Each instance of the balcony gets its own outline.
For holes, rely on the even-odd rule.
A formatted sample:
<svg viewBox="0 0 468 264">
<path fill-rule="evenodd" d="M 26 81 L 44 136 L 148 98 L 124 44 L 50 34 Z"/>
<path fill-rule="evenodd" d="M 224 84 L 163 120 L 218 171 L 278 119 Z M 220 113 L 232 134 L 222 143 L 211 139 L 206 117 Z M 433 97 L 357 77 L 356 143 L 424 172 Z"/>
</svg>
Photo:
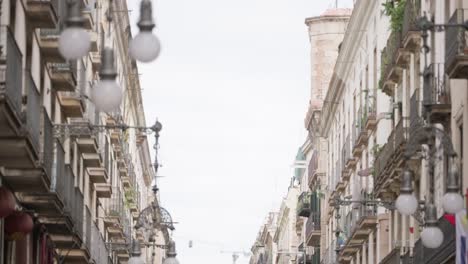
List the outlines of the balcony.
<svg viewBox="0 0 468 264">
<path fill-rule="evenodd" d="M 89 5 L 85 7 L 82 12 L 82 16 L 84 19 L 84 28 L 88 30 L 93 30 L 95 26 L 95 17 L 96 13 L 94 7 Z"/>
<path fill-rule="evenodd" d="M 376 99 L 375 95 L 367 95 L 365 106 L 364 119 L 363 117 L 364 122 L 363 123 L 365 127 L 366 130 L 373 131 L 376 129 L 377 125 L 376 103 Z"/>
<path fill-rule="evenodd" d="M 388 191 L 389 185 L 393 183 L 393 178 L 390 172 L 389 173 L 389 168 L 392 164 L 393 156 L 395 152 L 395 129 L 393 129 L 386 143 L 377 154 L 374 166 L 375 170 L 375 176 L 374 174 L 375 179 L 374 186 L 375 190 L 379 195 L 381 192 Z"/>
<path fill-rule="evenodd" d="M 53 146 L 53 131 L 52 124 L 45 111 L 43 111 L 37 121 L 43 120 L 43 124 L 41 136 L 37 136 L 40 140 L 41 144 L 39 157 L 37 158 L 32 155 L 32 149 L 25 140 L 18 140 L 14 138 L 4 138 L 0 137 L 0 144 L 3 148 L 0 148 L 0 164 L 6 167 L 2 169 L 3 178 L 9 186 L 18 192 L 31 192 L 40 193 L 49 191 L 52 174 Z"/>
<path fill-rule="evenodd" d="M 424 75 L 423 100 L 423 105 L 425 109 L 430 111 L 431 115 L 431 123 L 437 123 L 439 122 L 445 124 L 450 125 L 449 121 L 447 121 L 450 117 L 451 110 L 450 97 L 450 93 L 449 82 L 446 82 L 446 76 L 444 70 L 444 64 L 440 63 L 433 63 L 425 70 Z"/>
<path fill-rule="evenodd" d="M 399 81 L 402 73 L 402 69 L 398 63 L 400 62 L 397 59 L 399 54 L 399 50 L 401 45 L 401 32 L 392 32 L 387 42 L 386 46 L 382 52 L 381 63 L 381 80 L 379 85 L 383 92 L 390 96 L 392 96 L 394 92 L 394 87 Z"/>
<path fill-rule="evenodd" d="M 91 255 L 94 261 L 94 263 L 108 263 L 108 259 L 109 251 L 106 245 L 105 241 L 95 223 L 91 223 L 91 241 L 92 245 L 91 250 Z"/>
<path fill-rule="evenodd" d="M 461 27 L 447 27 L 445 33 L 446 44 L 445 59 L 445 71 L 449 77 L 455 79 L 459 78 L 464 80 L 468 74 L 468 41 L 467 34 L 466 30 Z M 468 17 L 468 9 L 457 9 L 449 20 L 448 24 L 462 24 Z"/>
<path fill-rule="evenodd" d="M 31 25 L 36 28 L 53 28 L 57 25 L 58 21 L 58 17 L 57 13 L 59 9 L 58 8 L 59 0 L 27 0 L 26 6 L 25 10 Z"/>
<path fill-rule="evenodd" d="M 421 41 L 421 32 L 417 23 L 420 16 L 421 8 L 421 0 L 407 0 L 406 3 L 404 13 L 402 29 L 402 49 L 404 49 L 404 56 L 406 56 L 405 60 L 408 61 L 410 51 L 411 52 L 419 52 Z"/>
<path fill-rule="evenodd" d="M 59 46 L 58 41 L 60 34 L 60 29 L 56 28 L 51 28 L 47 29 L 42 27 L 39 32 L 38 42 L 41 49 L 41 54 L 46 61 L 51 62 L 63 62 L 63 58 L 60 53 L 58 48 Z"/>
<path fill-rule="evenodd" d="M 92 65 L 93 72 L 98 72 L 101 66 L 102 61 L 101 60 L 101 56 L 99 52 L 91 52 L 90 54 L 90 58 Z"/>
<path fill-rule="evenodd" d="M 309 188 L 313 189 L 318 177 L 317 173 L 318 165 L 318 156 L 316 152 L 314 151 L 308 165 L 308 182 Z"/>
<path fill-rule="evenodd" d="M 348 238 L 345 244 L 344 244 L 340 253 L 340 259 L 346 260 L 358 251 L 358 247 L 362 245 L 368 238 L 368 236 L 376 226 L 377 224 L 376 207 L 374 206 L 363 205 L 359 204 L 354 206 L 352 211 L 348 215 L 345 220 L 344 228 L 344 232 Z M 366 199 L 365 195 L 362 199 Z"/>
<path fill-rule="evenodd" d="M 348 181 L 350 177 L 352 169 L 355 168 L 355 167 L 357 163 L 357 159 L 352 155 L 351 150 L 351 144 L 349 135 L 348 135 L 342 148 L 342 163 L 343 161 L 342 177 L 343 181 Z"/>
<path fill-rule="evenodd" d="M 403 155 L 407 140 L 408 140 L 409 136 L 407 124 L 408 122 L 406 118 L 401 118 L 398 123 L 394 130 L 395 130 L 395 147 L 394 145 L 395 151 L 394 155 L 395 163 L 396 161 L 395 167 L 399 167 L 402 165 L 404 158 L 401 156 Z"/>
<path fill-rule="evenodd" d="M 124 214 L 124 205 L 122 193 L 120 189 L 116 187 L 113 187 L 111 197 L 109 201 L 109 206 L 106 213 L 106 217 L 104 219 L 104 224 L 109 236 L 112 238 L 118 238 L 123 237 L 123 228 L 122 226 Z"/>
<path fill-rule="evenodd" d="M 0 144 L 2 147 L 0 150 L 0 163 L 4 163 L 8 167 L 13 168 L 30 169 L 35 168 L 41 151 L 40 147 L 41 131 L 41 102 L 40 95 L 30 75 L 27 73 L 26 82 L 25 110 L 20 112 L 9 111 L 15 109 L 8 107 L 8 93 L 5 99 L 6 104 L 2 104 L 0 98 L 0 124 L 2 127 L 0 134 Z M 17 96 L 21 96 L 21 88 L 19 88 Z M 21 120 L 15 119 L 20 116 L 23 117 Z M 9 88 L 7 86 L 4 91 L 8 92 Z M 14 89 L 15 85 L 10 84 Z M 2 92 L 0 89 L 0 97 Z"/>
<path fill-rule="evenodd" d="M 299 196 L 298 200 L 297 209 L 297 215 L 301 217 L 308 217 L 311 211 L 311 194 L 308 192 L 304 192 Z"/>
<path fill-rule="evenodd" d="M 415 90 L 410 100 L 410 118 L 409 122 L 410 122 L 408 134 L 409 133 L 411 137 L 411 135 L 413 131 L 417 130 L 417 128 L 421 126 L 421 117 L 419 113 L 419 109 L 420 101 L 419 96 L 420 92 L 418 88 L 417 90 Z"/>
<path fill-rule="evenodd" d="M 94 189 L 95 187 L 96 195 L 99 198 L 111 198 L 112 192 L 112 188 L 110 184 L 108 183 L 102 183 L 98 184 L 95 184 Z"/>
<path fill-rule="evenodd" d="M 396 247 L 386 256 L 381 260 L 380 264 L 400 264 L 400 258 L 401 260 L 400 253 L 401 249 L 398 247 Z"/>
<path fill-rule="evenodd" d="M 76 65 L 69 63 L 48 63 L 47 65 L 52 84 L 54 90 L 59 91 L 63 91 L 74 92 L 77 84 L 76 77 Z"/>
<path fill-rule="evenodd" d="M 58 96 L 59 102 L 61 106 L 62 112 L 66 117 L 76 118 L 81 117 L 83 117 L 85 109 L 85 106 L 81 95 L 77 92 L 58 92 Z"/>
<path fill-rule="evenodd" d="M 100 184 L 107 183 L 108 181 L 108 177 L 107 172 L 105 168 L 97 167 L 99 168 L 87 168 L 86 170 L 88 175 L 90 179 L 90 182 L 94 184 Z"/>
<path fill-rule="evenodd" d="M 306 237 L 307 245 L 310 246 L 315 246 L 315 247 L 320 245 L 321 231 L 321 216 L 319 212 L 312 212 L 309 217 L 307 221 L 306 228 Z"/>
</svg>

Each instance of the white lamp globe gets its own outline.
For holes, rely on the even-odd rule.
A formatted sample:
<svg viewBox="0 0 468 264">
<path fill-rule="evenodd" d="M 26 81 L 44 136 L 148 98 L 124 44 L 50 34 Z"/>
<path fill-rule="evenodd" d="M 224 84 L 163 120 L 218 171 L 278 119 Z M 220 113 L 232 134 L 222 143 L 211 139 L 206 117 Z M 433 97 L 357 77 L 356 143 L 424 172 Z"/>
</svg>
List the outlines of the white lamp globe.
<svg viewBox="0 0 468 264">
<path fill-rule="evenodd" d="M 104 112 L 111 112 L 115 110 L 120 106 L 122 98 L 122 93 L 121 89 L 115 80 L 103 79 L 98 82 L 94 87 L 92 91 L 92 99 L 97 109 Z"/>
<path fill-rule="evenodd" d="M 140 31 L 131 41 L 129 45 L 130 51 L 130 55 L 135 59 L 141 62 L 147 63 L 155 60 L 159 56 L 161 47 L 160 46 L 160 42 L 158 38 L 150 31 Z"/>
<path fill-rule="evenodd" d="M 59 51 L 64 58 L 74 60 L 79 59 L 83 57 L 88 53 L 90 49 L 91 43 L 90 35 L 83 28 L 77 27 L 69 27 L 62 31 L 58 41 L 59 47 Z"/>
<path fill-rule="evenodd" d="M 145 264 L 145 263 L 142 257 L 136 256 L 134 256 L 129 259 L 128 264 Z"/>
<path fill-rule="evenodd" d="M 179 264 L 179 261 L 174 257 L 170 257 L 165 259 L 163 264 Z"/>
<path fill-rule="evenodd" d="M 452 214 L 456 214 L 462 210 L 464 205 L 464 201 L 463 197 L 459 194 L 454 192 L 449 192 L 444 195 L 444 196 L 442 200 L 442 205 L 446 213 Z"/>
<path fill-rule="evenodd" d="M 411 215 L 415 213 L 417 209 L 418 205 L 418 202 L 416 198 L 413 194 L 409 194 L 403 193 L 398 196 L 398 197 L 395 203 L 395 205 L 397 209 L 401 214 L 406 215 Z"/>
<path fill-rule="evenodd" d="M 425 228 L 424 229 L 421 234 L 421 239 L 424 246 L 428 248 L 434 249 L 440 247 L 443 242 L 444 238 L 443 232 L 436 226 L 429 226 Z"/>
</svg>

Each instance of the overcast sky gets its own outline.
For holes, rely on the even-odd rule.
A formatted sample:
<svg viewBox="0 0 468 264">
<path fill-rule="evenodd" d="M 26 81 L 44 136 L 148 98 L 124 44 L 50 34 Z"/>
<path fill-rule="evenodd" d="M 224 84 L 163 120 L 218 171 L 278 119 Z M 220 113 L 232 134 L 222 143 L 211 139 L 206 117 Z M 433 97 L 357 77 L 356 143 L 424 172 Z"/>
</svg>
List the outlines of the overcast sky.
<svg viewBox="0 0 468 264">
<path fill-rule="evenodd" d="M 293 172 L 291 166 L 297 151 L 306 135 L 303 123 L 308 104 L 310 84 L 309 45 L 305 18 L 318 15 L 334 4 L 335 0 L 156 0 L 154 7 L 158 28 L 155 32 L 163 44 L 161 56 L 153 64 L 140 64 L 140 68 L 146 114 L 148 124 L 152 124 L 157 116 L 164 126 L 160 140 L 160 158 L 163 165 L 159 173 L 165 178 L 158 179 L 163 207 L 169 210 L 177 224 L 174 236 L 178 249 L 178 258 L 182 264 L 231 264 L 232 260 L 231 254 L 221 254 L 221 250 L 228 251 L 249 250 L 267 213 L 278 209 Z M 128 0 L 133 22 L 137 21 L 139 0 Z M 351 0 L 341 0 L 341 6 L 350 6 Z M 248 263 L 248 258 L 241 257 L 237 263 L 242 264 Z M 193 240 L 193 248 L 188 247 L 188 240 Z"/>
</svg>

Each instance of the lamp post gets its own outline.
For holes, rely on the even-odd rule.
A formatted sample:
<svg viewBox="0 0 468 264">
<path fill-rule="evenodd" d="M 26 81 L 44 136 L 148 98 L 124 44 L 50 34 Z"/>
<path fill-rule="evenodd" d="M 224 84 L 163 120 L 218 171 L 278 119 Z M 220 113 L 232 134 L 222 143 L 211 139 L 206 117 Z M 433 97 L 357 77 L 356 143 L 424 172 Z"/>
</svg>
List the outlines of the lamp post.
<svg viewBox="0 0 468 264">
<path fill-rule="evenodd" d="M 140 212 L 135 227 L 136 231 L 143 229 L 149 234 L 149 242 L 141 243 L 134 238 L 131 245 L 123 243 L 109 243 L 117 245 L 130 246 L 131 256 L 128 264 L 143 264 L 145 263 L 141 256 L 141 244 L 149 247 L 153 247 L 153 264 L 155 256 L 155 247 L 159 248 L 168 249 L 167 256 L 163 264 L 178 264 L 176 257 L 175 242 L 171 240 L 166 245 L 159 245 L 155 243 L 155 235 L 154 230 L 166 228 L 170 230 L 174 230 L 174 223 L 171 216 L 167 210 L 159 206 L 157 199 L 157 195 L 158 189 L 155 183 L 152 187 L 154 199 L 151 204 Z M 54 124 L 54 133 L 56 137 L 61 135 L 70 136 L 76 136 L 89 135 L 110 129 L 118 129 L 124 131 L 130 129 L 134 129 L 140 131 L 144 131 L 148 133 L 154 133 L 155 139 L 155 143 L 153 147 L 156 153 L 153 166 L 156 173 L 157 173 L 159 166 L 157 155 L 159 143 L 159 134 L 162 129 L 162 124 L 157 120 L 153 126 L 130 126 L 125 124 L 107 125 L 95 125 L 79 123 L 63 124 Z"/>
<path fill-rule="evenodd" d="M 449 171 L 446 177 L 446 182 L 447 190 L 442 200 L 442 204 L 445 212 L 453 214 L 458 212 L 463 209 L 463 198 L 460 194 L 459 178 L 459 172 L 457 164 L 457 155 L 453 147 L 450 136 L 443 130 L 431 124 L 431 110 L 433 106 L 433 102 L 429 98 L 425 98 L 423 104 L 425 115 L 422 120 L 422 124 L 413 130 L 404 154 L 406 162 L 418 152 L 422 151 L 428 154 L 423 157 L 428 160 L 428 169 L 430 191 L 425 201 L 420 201 L 413 195 L 413 184 L 414 174 L 407 165 L 403 172 L 400 190 L 400 194 L 396 201 L 397 210 L 404 215 L 412 215 L 418 218 L 420 213 L 424 211 L 424 218 L 420 219 L 425 227 L 421 234 L 421 238 L 423 245 L 429 248 L 438 248 L 443 242 L 443 233 L 437 225 L 437 217 L 436 208 L 434 204 L 434 165 L 440 160 L 434 155 L 437 148 L 435 145 L 436 138 L 440 142 L 440 146 L 444 149 L 450 162 L 449 167 Z M 419 28 L 422 32 L 423 45 L 423 49 L 425 60 L 425 67 L 427 70 L 427 56 L 430 51 L 428 43 L 428 31 L 442 31 L 450 27 L 461 27 L 468 30 L 468 20 L 461 24 L 436 24 L 429 20 L 425 13 L 418 21 Z M 425 79 L 432 77 L 428 74 L 424 74 Z M 423 145 L 427 145 L 427 151 L 424 151 Z M 427 86 L 423 89 L 429 89 Z"/>
</svg>

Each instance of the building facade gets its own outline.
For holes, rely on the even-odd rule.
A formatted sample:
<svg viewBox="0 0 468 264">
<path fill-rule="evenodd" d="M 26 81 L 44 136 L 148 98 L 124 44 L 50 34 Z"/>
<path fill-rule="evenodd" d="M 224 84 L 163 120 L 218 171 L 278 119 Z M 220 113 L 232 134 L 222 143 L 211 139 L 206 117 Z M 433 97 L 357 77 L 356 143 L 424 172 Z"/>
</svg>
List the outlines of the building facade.
<svg viewBox="0 0 468 264">
<path fill-rule="evenodd" d="M 338 10 L 328 10 L 322 17 L 307 19 L 310 34 L 312 53 L 312 86 L 310 103 L 305 124 L 310 135 L 301 150 L 308 165 L 300 182 L 308 182 L 308 188 L 300 187 L 300 193 L 310 193 L 310 197 L 297 203 L 303 222 L 298 221 L 296 229 L 310 259 L 298 263 L 350 263 L 354 264 L 393 263 L 455 263 L 455 232 L 453 216 L 444 212 L 443 203 L 444 195 L 448 190 L 448 176 L 455 167 L 460 173 L 459 185 L 463 191 L 467 188 L 467 169 L 465 165 L 468 135 L 464 125 L 468 120 L 467 102 L 466 29 L 460 25 L 467 20 L 468 0 L 433 1 L 429 0 L 407 0 L 391 1 L 356 0 L 352 13 L 345 14 Z M 419 203 L 415 214 L 405 215 L 396 210 L 395 202 L 401 193 L 404 171 L 412 171 L 411 186 Z M 428 209 L 433 204 L 437 209 L 434 224 L 443 231 L 441 246 L 433 248 L 424 247 L 421 233 L 428 225 Z M 421 24 L 421 18 L 426 15 L 429 24 Z M 340 20 L 329 27 L 328 20 Z M 332 35 L 336 38 L 325 40 L 319 39 Z"/>
<path fill-rule="evenodd" d="M 114 125 L 146 127 L 136 61 L 129 57 L 128 42 L 131 37 L 126 1 L 120 0 L 106 1 L 82 0 L 84 25 L 91 37 L 91 52 L 81 60 L 65 61 L 59 53 L 58 38 L 67 17 L 66 1 L 1 0 L 0 55 L 0 185 L 15 194 L 17 214 L 28 214 L 33 221 L 32 231 L 20 237 L 16 236 L 8 218 L 0 219 L 0 263 L 16 264 L 49 263 L 126 263 L 130 256 L 130 245 L 133 239 L 144 240 L 144 234 L 135 231 L 134 225 L 140 211 L 155 201 L 151 186 L 154 175 L 146 131 L 135 129 L 107 129 Z M 98 112 L 90 98 L 91 90 L 98 79 L 103 47 L 112 47 L 116 58 L 117 80 L 125 96 L 119 109 L 112 113 Z M 143 249 L 143 257 L 150 263 L 161 263 L 165 255 L 163 249 Z M 163 245 L 168 239 L 167 229 L 163 229 L 158 232 L 158 242 Z"/>
</svg>

